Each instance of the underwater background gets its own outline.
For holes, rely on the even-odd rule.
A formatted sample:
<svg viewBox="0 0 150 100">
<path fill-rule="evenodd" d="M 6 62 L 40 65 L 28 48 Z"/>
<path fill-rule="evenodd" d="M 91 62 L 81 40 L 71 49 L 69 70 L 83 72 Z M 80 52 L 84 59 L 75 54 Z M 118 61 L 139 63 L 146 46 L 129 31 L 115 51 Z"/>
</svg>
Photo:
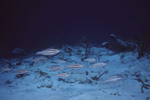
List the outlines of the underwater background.
<svg viewBox="0 0 150 100">
<path fill-rule="evenodd" d="M 81 36 L 86 36 L 90 37 L 90 42 L 95 43 L 100 43 L 105 41 L 109 39 L 109 33 L 113 33 L 124 39 L 128 39 L 133 38 L 132 34 L 140 34 L 142 35 L 149 32 L 149 21 L 150 23 L 149 14 L 149 9 L 148 2 L 145 0 L 142 1 L 138 0 L 131 0 L 133 1 L 125 0 L 120 1 L 118 0 L 112 1 L 110 0 L 95 2 L 88 1 L 84 2 L 75 2 L 71 1 L 67 2 L 61 1 L 47 1 L 49 0 L 41 1 L 37 1 L 33 0 L 29 1 L 20 1 L 17 0 L 13 1 L 8 1 L 10 2 L 3 1 L 1 8 L 2 12 L 2 17 L 1 22 L 2 26 L 0 39 L 1 43 L 1 56 L 6 50 L 10 50 L 8 52 L 17 47 L 29 50 L 34 47 L 37 48 L 43 46 L 47 44 L 50 45 L 63 44 L 74 44 L 80 41 Z"/>
<path fill-rule="evenodd" d="M 116 100 L 150 100 L 150 32 L 150 7 L 147 0 L 109 0 L 89 1 L 64 1 L 60 0 L 56 1 L 50 0 L 32 0 L 28 1 L 22 0 L 2 1 L 0 9 L 1 9 L 1 19 L 0 42 L 0 100 L 34 100 L 32 99 L 41 100 Z"/>
</svg>

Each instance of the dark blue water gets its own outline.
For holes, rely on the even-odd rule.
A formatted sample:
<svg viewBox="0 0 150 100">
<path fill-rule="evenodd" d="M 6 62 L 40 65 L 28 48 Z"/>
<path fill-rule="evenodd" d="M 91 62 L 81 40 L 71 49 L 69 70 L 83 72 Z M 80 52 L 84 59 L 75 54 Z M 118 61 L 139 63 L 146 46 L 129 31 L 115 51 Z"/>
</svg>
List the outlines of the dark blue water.
<svg viewBox="0 0 150 100">
<path fill-rule="evenodd" d="M 89 38 L 90 42 L 99 44 L 100 43 L 109 40 L 109 33 L 113 33 L 122 38 L 128 40 L 126 39 L 132 38 L 133 34 L 142 34 L 146 32 L 150 32 L 149 29 L 149 8 L 148 4 L 145 0 L 141 1 L 133 0 L 132 1 L 126 0 L 120 0 L 122 1 L 116 0 L 110 0 L 98 2 L 75 2 L 69 1 L 71 2 L 58 1 L 60 2 L 54 1 L 37 1 L 31 0 L 33 1 L 20 1 L 6 2 L 2 3 L 2 20 L 3 28 L 1 34 L 0 40 L 1 44 L 1 55 L 6 54 L 3 52 L 9 52 L 13 49 L 17 47 L 25 49 L 29 51 L 34 48 L 40 48 L 45 47 L 49 45 L 55 45 L 74 44 L 79 42 L 81 37 L 85 36 Z"/>
</svg>

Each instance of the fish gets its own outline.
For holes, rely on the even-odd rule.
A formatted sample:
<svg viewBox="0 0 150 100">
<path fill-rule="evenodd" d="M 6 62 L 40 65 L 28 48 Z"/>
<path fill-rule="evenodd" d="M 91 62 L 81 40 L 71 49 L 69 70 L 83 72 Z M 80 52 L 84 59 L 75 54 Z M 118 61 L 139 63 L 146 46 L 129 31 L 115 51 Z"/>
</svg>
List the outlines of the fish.
<svg viewBox="0 0 150 100">
<path fill-rule="evenodd" d="M 63 67 L 58 67 L 51 70 L 51 71 L 55 72 L 56 71 L 63 70 Z"/>
<path fill-rule="evenodd" d="M 31 60 L 33 61 L 31 62 L 38 62 L 46 60 L 48 58 L 43 57 L 39 57 Z"/>
<path fill-rule="evenodd" d="M 61 74 L 57 74 L 54 76 L 61 77 L 66 77 L 70 75 L 67 73 L 59 73 Z"/>
<path fill-rule="evenodd" d="M 11 68 L 1 68 L 0 71 L 7 71 L 5 72 L 11 71 Z"/>
<path fill-rule="evenodd" d="M 24 74 L 28 72 L 26 69 L 21 69 L 16 71 L 15 72 L 15 73 L 20 74 Z"/>
<path fill-rule="evenodd" d="M 60 67 L 59 65 L 55 65 L 51 66 L 47 66 L 47 68 L 54 69 Z"/>
<path fill-rule="evenodd" d="M 62 63 L 66 63 L 66 61 L 64 60 L 58 60 L 55 62 Z"/>
<path fill-rule="evenodd" d="M 123 79 L 122 78 L 120 75 L 115 75 L 110 77 L 109 77 L 105 80 L 100 83 L 110 83 L 117 82 Z"/>
<path fill-rule="evenodd" d="M 36 55 L 39 55 L 50 56 L 58 54 L 60 51 L 59 49 L 47 49 L 40 51 L 36 52 Z"/>
<path fill-rule="evenodd" d="M 97 60 L 93 58 L 88 58 L 84 60 L 88 62 L 93 62 Z"/>
<path fill-rule="evenodd" d="M 84 67 L 84 65 L 80 64 L 74 64 L 66 66 L 69 68 L 78 69 Z"/>
<path fill-rule="evenodd" d="M 106 66 L 106 63 L 100 62 L 98 63 L 96 63 L 90 66 L 91 68 L 104 67 Z"/>
<path fill-rule="evenodd" d="M 55 72 L 53 71 L 63 70 L 63 67 L 57 66 L 58 65 L 54 66 L 48 66 L 46 67 L 51 69 L 51 71 Z"/>
</svg>

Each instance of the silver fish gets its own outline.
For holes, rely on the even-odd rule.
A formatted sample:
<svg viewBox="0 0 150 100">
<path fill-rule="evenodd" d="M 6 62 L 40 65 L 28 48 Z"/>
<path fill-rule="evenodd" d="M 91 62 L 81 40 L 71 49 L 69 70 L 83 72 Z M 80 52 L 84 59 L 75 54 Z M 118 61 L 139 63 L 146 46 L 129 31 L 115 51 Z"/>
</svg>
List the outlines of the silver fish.
<svg viewBox="0 0 150 100">
<path fill-rule="evenodd" d="M 115 76 L 112 76 L 101 82 L 104 83 L 111 83 L 119 81 L 123 78 L 122 77 L 118 75 L 113 75 Z"/>
</svg>

